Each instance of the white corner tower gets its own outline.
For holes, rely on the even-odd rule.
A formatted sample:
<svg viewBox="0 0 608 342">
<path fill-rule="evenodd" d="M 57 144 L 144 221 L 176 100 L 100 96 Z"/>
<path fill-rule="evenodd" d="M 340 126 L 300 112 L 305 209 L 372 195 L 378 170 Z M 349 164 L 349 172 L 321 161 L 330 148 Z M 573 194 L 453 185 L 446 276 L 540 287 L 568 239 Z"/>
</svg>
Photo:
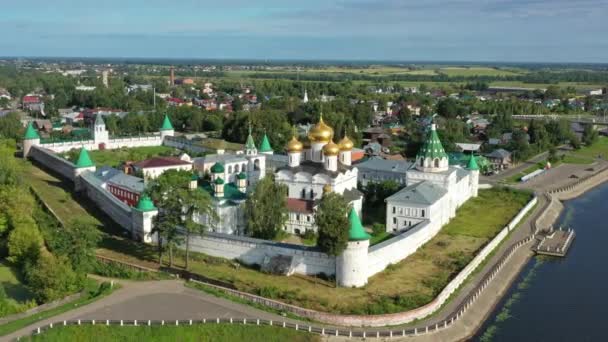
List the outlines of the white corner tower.
<svg viewBox="0 0 608 342">
<path fill-rule="evenodd" d="M 355 209 L 351 208 L 348 218 L 350 226 L 349 231 L 349 240 L 346 249 L 336 258 L 336 279 L 338 286 L 345 287 L 360 287 L 367 284 L 368 274 L 368 252 L 370 236 L 365 231 L 357 214 Z"/>
<path fill-rule="evenodd" d="M 80 152 L 78 159 L 75 165 L 74 172 L 74 179 L 75 191 L 80 191 L 83 189 L 83 185 L 82 181 L 81 176 L 85 171 L 89 171 L 94 172 L 96 169 L 96 167 L 89 155 L 88 151 L 83 147 Z"/>
<path fill-rule="evenodd" d="M 131 214 L 132 216 L 132 235 L 134 239 L 142 241 L 146 243 L 152 243 L 158 240 L 152 236 L 153 218 L 158 214 L 158 210 L 148 195 L 144 193 L 141 196 L 136 206 L 132 208 Z"/>
<path fill-rule="evenodd" d="M 476 159 L 473 153 L 471 153 L 471 156 L 468 163 L 467 168 L 470 172 L 469 184 L 471 195 L 472 197 L 476 197 L 478 196 L 479 172 L 479 167 L 476 161 Z"/>
<path fill-rule="evenodd" d="M 165 137 L 170 136 L 174 136 L 175 132 L 171 122 L 168 116 L 168 115 L 165 114 L 161 128 L 160 127 L 161 140 L 164 140 Z"/>
<path fill-rule="evenodd" d="M 38 133 L 34 127 L 33 126 L 32 122 L 29 122 L 27 127 L 26 130 L 23 141 L 23 158 L 27 158 L 29 155 L 32 146 L 39 145 L 40 145 L 40 137 Z"/>
</svg>

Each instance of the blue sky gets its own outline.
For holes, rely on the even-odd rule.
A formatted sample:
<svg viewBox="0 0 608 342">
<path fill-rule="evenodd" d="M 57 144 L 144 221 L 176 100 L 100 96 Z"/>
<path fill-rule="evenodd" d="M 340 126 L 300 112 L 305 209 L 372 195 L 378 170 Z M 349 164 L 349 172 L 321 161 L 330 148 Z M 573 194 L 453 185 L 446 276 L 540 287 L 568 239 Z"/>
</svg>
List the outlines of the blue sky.
<svg viewBox="0 0 608 342">
<path fill-rule="evenodd" d="M 191 0 L 53 0 L 3 0 L 0 9 L 0 56 L 121 57 L 216 58 L 385 60 L 582 62 L 608 62 L 608 0 L 335 0 L 256 0 L 225 0 L 221 1 Z"/>
</svg>

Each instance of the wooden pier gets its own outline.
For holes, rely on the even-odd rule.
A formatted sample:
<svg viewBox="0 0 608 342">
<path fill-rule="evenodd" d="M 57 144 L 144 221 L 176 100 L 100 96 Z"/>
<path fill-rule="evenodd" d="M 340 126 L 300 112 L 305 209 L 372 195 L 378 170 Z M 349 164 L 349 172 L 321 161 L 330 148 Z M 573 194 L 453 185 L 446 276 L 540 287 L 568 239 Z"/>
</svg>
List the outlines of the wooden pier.
<svg viewBox="0 0 608 342">
<path fill-rule="evenodd" d="M 575 233 L 573 229 L 562 229 L 561 227 L 557 230 L 552 230 L 539 241 L 537 245 L 533 247 L 533 251 L 540 255 L 544 255 L 564 257 L 565 256 L 575 237 Z"/>
</svg>

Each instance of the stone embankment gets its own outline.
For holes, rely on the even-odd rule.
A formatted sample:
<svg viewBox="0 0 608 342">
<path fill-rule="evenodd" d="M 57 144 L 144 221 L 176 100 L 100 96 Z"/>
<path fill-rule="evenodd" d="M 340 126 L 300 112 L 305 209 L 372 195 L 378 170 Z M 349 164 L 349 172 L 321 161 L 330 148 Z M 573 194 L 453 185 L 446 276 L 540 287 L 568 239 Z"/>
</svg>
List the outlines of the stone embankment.
<svg viewBox="0 0 608 342">
<path fill-rule="evenodd" d="M 580 179 L 572 183 L 549 190 L 545 195 L 549 204 L 540 216 L 536 222 L 537 228 L 544 229 L 551 227 L 559 217 L 564 207 L 562 201 L 572 199 L 577 197 L 608 180 L 608 167 L 606 167 Z"/>
</svg>

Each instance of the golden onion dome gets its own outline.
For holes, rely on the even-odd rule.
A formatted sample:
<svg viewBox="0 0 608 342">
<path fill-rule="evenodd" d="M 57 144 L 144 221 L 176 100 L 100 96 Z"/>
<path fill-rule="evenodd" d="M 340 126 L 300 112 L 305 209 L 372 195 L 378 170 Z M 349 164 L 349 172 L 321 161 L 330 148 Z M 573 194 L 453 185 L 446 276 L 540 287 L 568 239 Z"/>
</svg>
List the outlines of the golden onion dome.
<svg viewBox="0 0 608 342">
<path fill-rule="evenodd" d="M 332 186 L 329 184 L 325 184 L 323 187 L 323 193 L 328 193 L 332 192 Z"/>
<path fill-rule="evenodd" d="M 294 136 L 292 136 L 292 138 L 288 143 L 286 147 L 286 150 L 289 152 L 301 152 L 303 149 L 303 144 Z"/>
<path fill-rule="evenodd" d="M 354 145 L 352 141 L 346 136 L 344 136 L 344 137 L 338 144 L 341 151 L 350 151 L 353 149 Z"/>
<path fill-rule="evenodd" d="M 319 121 L 314 127 L 309 130 L 308 137 L 311 142 L 322 142 L 327 143 L 332 139 L 334 134 L 333 129 L 324 122 L 322 116 L 321 116 Z"/>
<path fill-rule="evenodd" d="M 339 154 L 340 150 L 338 145 L 336 144 L 331 140 L 327 143 L 327 144 L 323 146 L 323 152 L 325 156 L 336 156 Z"/>
</svg>

